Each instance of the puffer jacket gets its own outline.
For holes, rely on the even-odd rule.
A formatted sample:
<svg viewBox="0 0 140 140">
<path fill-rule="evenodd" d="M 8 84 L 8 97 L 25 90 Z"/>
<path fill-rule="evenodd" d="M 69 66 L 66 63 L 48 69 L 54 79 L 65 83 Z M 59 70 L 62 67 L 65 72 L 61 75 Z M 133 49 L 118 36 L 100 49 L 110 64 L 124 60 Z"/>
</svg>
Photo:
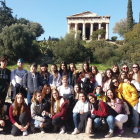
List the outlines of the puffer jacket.
<svg viewBox="0 0 140 140">
<path fill-rule="evenodd" d="M 115 92 L 115 93 L 118 98 L 122 99 L 123 96 L 123 100 L 124 100 L 129 103 L 133 108 L 138 101 L 138 94 L 136 89 L 132 86 L 126 83 L 120 83 L 118 89 L 116 87 Z"/>
</svg>

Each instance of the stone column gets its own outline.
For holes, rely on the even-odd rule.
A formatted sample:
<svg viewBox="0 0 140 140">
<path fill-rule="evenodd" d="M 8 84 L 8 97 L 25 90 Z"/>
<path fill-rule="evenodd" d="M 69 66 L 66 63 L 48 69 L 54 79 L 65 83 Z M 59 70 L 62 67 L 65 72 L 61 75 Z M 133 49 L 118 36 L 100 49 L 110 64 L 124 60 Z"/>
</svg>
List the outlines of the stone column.
<svg viewBox="0 0 140 140">
<path fill-rule="evenodd" d="M 106 40 L 109 39 L 109 23 L 107 23 L 106 26 L 106 37 L 105 38 Z"/>
<path fill-rule="evenodd" d="M 101 23 L 98 24 L 98 29 L 101 29 Z M 100 36 L 102 35 L 98 35 L 98 40 L 100 40 Z"/>
<path fill-rule="evenodd" d="M 85 40 L 85 23 L 83 23 L 83 27 L 82 32 L 83 40 Z"/>
<path fill-rule="evenodd" d="M 91 23 L 90 26 L 90 37 L 92 35 L 93 29 L 93 23 Z"/>
<path fill-rule="evenodd" d="M 77 25 L 79 24 L 75 23 L 75 39 L 77 35 Z"/>
<path fill-rule="evenodd" d="M 68 23 L 68 33 L 70 33 L 70 23 Z"/>
</svg>

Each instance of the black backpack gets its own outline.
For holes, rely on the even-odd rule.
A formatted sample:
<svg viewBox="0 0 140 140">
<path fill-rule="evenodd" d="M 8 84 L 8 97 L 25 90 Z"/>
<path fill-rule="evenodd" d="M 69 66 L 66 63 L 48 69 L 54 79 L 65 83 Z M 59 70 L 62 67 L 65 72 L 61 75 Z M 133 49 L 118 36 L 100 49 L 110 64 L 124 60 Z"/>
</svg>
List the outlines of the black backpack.
<svg viewBox="0 0 140 140">
<path fill-rule="evenodd" d="M 90 79 L 89 78 L 85 78 L 83 83 L 83 81 L 81 81 L 81 89 L 83 89 L 87 94 L 90 93 L 91 88 Z"/>
</svg>

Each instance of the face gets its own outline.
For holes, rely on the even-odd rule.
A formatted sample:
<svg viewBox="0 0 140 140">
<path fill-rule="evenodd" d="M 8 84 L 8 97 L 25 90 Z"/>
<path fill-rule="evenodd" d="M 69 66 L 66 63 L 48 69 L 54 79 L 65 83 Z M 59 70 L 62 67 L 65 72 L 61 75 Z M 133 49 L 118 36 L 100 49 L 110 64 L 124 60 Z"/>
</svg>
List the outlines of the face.
<svg viewBox="0 0 140 140">
<path fill-rule="evenodd" d="M 31 66 L 30 68 L 30 72 L 33 73 L 35 73 L 36 69 L 34 66 Z"/>
<path fill-rule="evenodd" d="M 68 79 L 67 78 L 63 78 L 62 80 L 62 84 L 68 84 Z"/>
<path fill-rule="evenodd" d="M 113 99 L 113 92 L 110 90 L 107 91 L 107 96 L 111 99 Z"/>
<path fill-rule="evenodd" d="M 79 91 L 79 86 L 77 85 L 74 86 L 74 90 L 77 94 Z"/>
<path fill-rule="evenodd" d="M 23 63 L 19 61 L 18 60 L 17 65 L 19 68 L 23 68 L 24 63 Z"/>
<path fill-rule="evenodd" d="M 95 103 L 95 99 L 91 96 L 88 97 L 88 98 L 90 102 L 91 103 Z"/>
<path fill-rule="evenodd" d="M 51 67 L 51 71 L 54 72 L 56 72 L 56 68 L 53 64 Z"/>
<path fill-rule="evenodd" d="M 128 66 L 127 65 L 123 65 L 123 71 L 128 72 Z"/>
<path fill-rule="evenodd" d="M 55 100 L 58 99 L 58 92 L 57 91 L 53 91 L 52 94 L 52 95 Z"/>
<path fill-rule="evenodd" d="M 83 70 L 87 70 L 88 68 L 87 64 L 84 64 L 83 68 L 85 69 Z"/>
<path fill-rule="evenodd" d="M 97 87 L 96 90 L 96 94 L 99 94 L 101 91 L 101 87 Z"/>
<path fill-rule="evenodd" d="M 121 73 L 121 79 L 123 79 L 127 76 L 126 75 L 125 73 Z"/>
<path fill-rule="evenodd" d="M 17 103 L 20 104 L 23 102 L 23 99 L 22 95 L 17 95 Z"/>
<path fill-rule="evenodd" d="M 41 103 L 42 101 L 42 93 L 37 93 L 36 97 L 35 97 L 38 102 Z"/>
<path fill-rule="evenodd" d="M 47 87 L 46 90 L 46 94 L 49 94 L 51 90 L 50 87 Z"/>
<path fill-rule="evenodd" d="M 62 62 L 61 67 L 62 68 L 60 69 L 65 70 L 65 66 Z"/>
<path fill-rule="evenodd" d="M 42 72 L 44 72 L 48 69 L 47 68 L 46 66 L 41 66 L 43 67 L 40 67 Z"/>
<path fill-rule="evenodd" d="M 1 65 L 1 68 L 6 68 L 8 62 L 6 61 L 8 60 L 3 60 L 5 61 L 0 61 Z"/>
<path fill-rule="evenodd" d="M 71 64 L 70 67 L 70 71 L 72 71 L 73 73 L 74 69 L 74 65 Z"/>
<path fill-rule="evenodd" d="M 124 79 L 124 83 L 126 83 L 130 84 L 131 83 L 128 79 Z"/>
<path fill-rule="evenodd" d="M 107 70 L 107 77 L 110 78 L 111 78 L 112 75 L 110 70 Z"/>
<path fill-rule="evenodd" d="M 96 71 L 94 67 L 92 67 L 92 73 L 95 74 L 96 74 Z"/>
<path fill-rule="evenodd" d="M 118 70 L 118 67 L 114 66 L 116 67 L 113 67 L 113 71 L 115 74 Z"/>
<path fill-rule="evenodd" d="M 85 96 L 83 94 L 79 94 L 79 99 L 80 101 L 85 102 Z"/>
<path fill-rule="evenodd" d="M 132 67 L 133 72 L 136 73 L 138 72 L 138 65 L 134 64 Z"/>
<path fill-rule="evenodd" d="M 118 87 L 119 85 L 118 81 L 116 80 L 118 79 L 113 79 L 112 82 L 115 87 Z"/>
</svg>

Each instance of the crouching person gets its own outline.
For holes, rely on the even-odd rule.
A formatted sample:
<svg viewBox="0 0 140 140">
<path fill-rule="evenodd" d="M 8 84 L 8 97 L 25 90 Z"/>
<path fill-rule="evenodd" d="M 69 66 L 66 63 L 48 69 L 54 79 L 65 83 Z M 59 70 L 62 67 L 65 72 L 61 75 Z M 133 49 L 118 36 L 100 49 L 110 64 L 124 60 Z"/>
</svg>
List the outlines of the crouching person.
<svg viewBox="0 0 140 140">
<path fill-rule="evenodd" d="M 73 120 L 75 127 L 74 131 L 72 133 L 73 135 L 77 134 L 81 132 L 85 132 L 86 124 L 87 124 L 87 120 L 89 116 L 89 111 L 90 109 L 89 104 L 86 100 L 86 96 L 84 92 L 80 92 L 79 95 L 79 100 L 76 104 L 73 110 Z"/>
<path fill-rule="evenodd" d="M 31 109 L 31 130 L 34 134 L 35 132 L 35 128 L 40 128 L 41 133 L 44 134 L 46 129 L 48 129 L 52 128 L 52 124 L 51 123 L 52 121 L 50 113 L 49 115 L 50 107 L 49 103 L 44 100 L 43 100 L 41 91 L 38 90 L 34 92 L 32 100 Z"/>
<path fill-rule="evenodd" d="M 15 98 L 14 102 L 10 107 L 9 112 L 9 116 L 11 121 L 13 125 L 12 126 L 11 134 L 14 136 L 16 136 L 22 133 L 23 133 L 23 136 L 28 135 L 27 130 L 29 126 L 30 122 L 30 112 L 28 107 L 25 103 L 23 95 L 20 93 L 18 93 Z"/>
</svg>

